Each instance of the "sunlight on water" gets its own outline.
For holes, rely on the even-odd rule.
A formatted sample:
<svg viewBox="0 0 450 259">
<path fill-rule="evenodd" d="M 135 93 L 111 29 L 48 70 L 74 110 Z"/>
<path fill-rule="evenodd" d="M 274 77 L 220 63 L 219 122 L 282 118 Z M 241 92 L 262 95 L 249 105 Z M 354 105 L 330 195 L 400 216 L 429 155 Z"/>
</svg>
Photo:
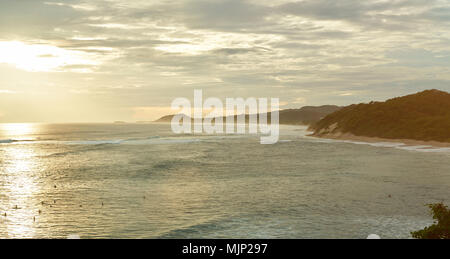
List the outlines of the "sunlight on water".
<svg viewBox="0 0 450 259">
<path fill-rule="evenodd" d="M 4 162 L 3 167 L 2 181 L 8 193 L 8 201 L 6 211 L 7 215 L 5 218 L 5 223 L 7 231 L 9 237 L 25 238 L 29 238 L 33 237 L 34 226 L 34 217 L 37 216 L 34 208 L 35 204 L 34 195 L 40 191 L 36 181 L 34 172 L 37 166 L 34 150 L 30 147 L 25 147 L 17 145 L 13 145 L 4 150 L 3 157 Z M 24 132 L 27 129 L 23 128 Z"/>
<path fill-rule="evenodd" d="M 28 139 L 27 135 L 33 134 L 35 131 L 35 126 L 34 124 L 22 123 L 11 123 L 9 124 L 0 124 L 0 136 L 13 137 L 15 141 L 16 140 L 24 140 Z"/>
</svg>

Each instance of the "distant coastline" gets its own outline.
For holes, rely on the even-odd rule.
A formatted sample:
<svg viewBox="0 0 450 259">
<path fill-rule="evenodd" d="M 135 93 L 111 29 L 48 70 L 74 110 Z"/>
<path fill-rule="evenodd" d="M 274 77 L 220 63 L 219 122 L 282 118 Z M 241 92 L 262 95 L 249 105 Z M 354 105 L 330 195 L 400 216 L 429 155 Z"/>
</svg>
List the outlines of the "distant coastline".
<svg viewBox="0 0 450 259">
<path fill-rule="evenodd" d="M 308 126 L 312 124 L 317 122 L 326 116 L 341 109 L 341 107 L 334 105 L 324 105 L 322 106 L 305 106 L 299 109 L 287 109 L 279 111 L 279 124 L 284 125 L 304 125 Z M 175 115 L 166 115 L 153 122 L 163 122 L 170 123 Z M 234 121 L 237 122 L 237 116 L 231 116 L 227 117 L 220 117 L 216 119 L 222 119 L 225 124 L 230 117 L 234 117 Z M 249 120 L 249 115 L 245 113 L 245 121 L 248 122 Z M 271 113 L 267 113 L 267 117 L 270 124 Z M 182 115 L 188 120 L 193 120 L 192 118 L 186 115 Z"/>
<path fill-rule="evenodd" d="M 306 106 L 299 109 L 279 110 L 280 125 L 298 125 L 309 126 L 308 130 L 312 133 L 308 136 L 326 139 L 357 141 L 371 143 L 378 143 L 383 142 L 404 144 L 406 146 L 450 147 L 450 93 L 433 89 L 401 97 L 390 99 L 384 102 L 374 102 L 357 104 L 341 107 L 333 105 L 315 106 Z M 174 115 L 167 115 L 153 122 L 171 122 Z M 244 118 L 247 124 L 250 119 L 247 113 Z M 192 119 L 191 117 L 184 115 L 187 120 Z M 237 122 L 237 116 L 234 116 L 234 121 Z M 267 113 L 270 121 L 271 114 Z M 222 117 L 223 121 L 228 117 Z"/>
</svg>

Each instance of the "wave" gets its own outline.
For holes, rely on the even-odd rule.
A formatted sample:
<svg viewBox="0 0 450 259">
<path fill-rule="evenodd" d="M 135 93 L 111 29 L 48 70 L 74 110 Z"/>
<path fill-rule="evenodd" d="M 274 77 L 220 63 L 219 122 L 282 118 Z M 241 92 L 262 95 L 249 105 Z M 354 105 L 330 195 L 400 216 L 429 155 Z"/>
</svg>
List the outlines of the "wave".
<svg viewBox="0 0 450 259">
<path fill-rule="evenodd" d="M 447 147 L 439 148 L 431 146 L 400 146 L 395 148 L 406 150 L 422 152 L 438 153 L 443 152 L 450 152 L 450 148 Z"/>
<path fill-rule="evenodd" d="M 8 144 L 19 143 L 23 144 L 27 143 L 32 144 L 69 145 L 113 145 L 126 144 L 130 145 L 153 144 L 176 144 L 191 143 L 205 141 L 217 140 L 224 139 L 223 137 L 219 137 L 215 138 L 211 137 L 203 137 L 199 136 L 191 137 L 170 137 L 150 136 L 152 137 L 142 138 L 118 139 L 110 139 L 88 140 L 28 140 L 6 139 L 0 140 L 0 144 Z"/>
<path fill-rule="evenodd" d="M 56 157 L 62 157 L 67 155 L 78 154 L 93 151 L 105 149 L 109 146 L 105 145 L 101 144 L 102 145 L 84 145 L 79 148 L 73 150 L 69 150 L 67 151 L 54 153 L 42 156 L 40 156 L 41 158 Z"/>
<path fill-rule="evenodd" d="M 127 141 L 140 141 L 144 140 L 157 139 L 162 138 L 159 136 L 149 136 L 151 137 L 143 138 L 131 138 L 125 140 Z"/>
<path fill-rule="evenodd" d="M 9 139 L 2 139 L 4 140 L 0 140 L 0 144 L 5 144 L 6 143 L 7 144 L 16 142 L 19 140 Z"/>
<path fill-rule="evenodd" d="M 345 141 L 345 142 L 354 144 L 367 145 L 368 145 L 376 147 L 381 147 L 394 148 L 402 150 L 421 152 L 450 152 L 450 148 L 436 147 L 429 145 L 415 145 L 411 146 L 404 143 L 394 142 L 377 142 L 373 143 L 369 142 Z"/>
<path fill-rule="evenodd" d="M 319 143 L 347 143 L 359 145 L 368 145 L 376 147 L 394 148 L 402 150 L 410 151 L 423 152 L 435 153 L 446 152 L 450 152 L 450 147 L 437 147 L 429 145 L 408 145 L 404 143 L 398 142 L 375 142 L 353 141 L 349 140 L 331 139 L 325 139 L 313 137 L 307 137 L 304 139 L 312 140 Z"/>
<path fill-rule="evenodd" d="M 36 140 L 32 139 L 0 139 L 0 144 L 9 144 L 13 143 L 26 142 L 33 142 Z"/>
<path fill-rule="evenodd" d="M 40 144 L 47 144 L 70 145 L 118 145 L 123 144 L 132 145 L 155 144 L 177 144 L 197 142 L 202 141 L 200 138 L 188 137 L 190 138 L 180 137 L 170 137 L 162 138 L 159 136 L 150 136 L 152 137 L 142 138 L 120 139 L 89 140 L 74 140 L 66 141 L 62 140 L 56 141 L 35 141 L 35 143 Z"/>
<path fill-rule="evenodd" d="M 81 140 L 77 141 L 58 141 L 58 143 L 60 143 L 70 145 L 94 145 L 113 144 L 120 144 L 125 141 L 123 140 Z"/>
<path fill-rule="evenodd" d="M 216 233 L 222 231 L 227 228 L 223 223 L 231 220 L 218 216 L 212 218 L 198 219 L 192 220 L 191 223 L 171 229 L 159 234 L 157 238 L 167 239 L 174 238 L 182 238 L 191 237 L 202 232 L 204 236 L 207 232 L 208 234 Z M 189 214 L 192 212 L 186 211 L 184 212 Z"/>
</svg>

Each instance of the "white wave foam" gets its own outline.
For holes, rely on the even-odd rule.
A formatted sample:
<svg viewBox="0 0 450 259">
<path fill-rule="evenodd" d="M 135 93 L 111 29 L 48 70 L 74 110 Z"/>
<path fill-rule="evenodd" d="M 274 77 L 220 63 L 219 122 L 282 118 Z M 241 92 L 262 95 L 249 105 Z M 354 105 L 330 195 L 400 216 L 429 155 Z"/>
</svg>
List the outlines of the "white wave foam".
<svg viewBox="0 0 450 259">
<path fill-rule="evenodd" d="M 152 137 L 139 139 L 137 138 L 124 140 L 122 139 L 100 140 L 87 140 L 65 141 L 43 141 L 38 143 L 45 144 L 51 144 L 72 145 L 103 145 L 107 144 L 116 145 L 138 145 L 161 144 L 177 144 L 197 142 L 202 141 L 201 139 L 197 138 L 179 138 L 173 137 L 163 138 L 159 137 Z"/>
<path fill-rule="evenodd" d="M 7 144 L 17 142 L 17 140 L 11 139 L 2 139 L 4 140 L 0 140 L 0 144 Z"/>
<path fill-rule="evenodd" d="M 91 145 L 110 144 L 119 144 L 123 142 L 123 140 L 83 140 L 79 141 L 60 141 L 56 143 L 60 143 L 70 145 Z"/>
<path fill-rule="evenodd" d="M 190 143 L 197 142 L 201 141 L 201 139 L 195 138 L 159 138 L 157 139 L 135 140 L 129 141 L 127 141 L 122 144 L 177 144 Z"/>
<path fill-rule="evenodd" d="M 0 142 L 0 144 L 8 144 L 22 142 L 33 142 L 36 140 L 32 139 L 1 139 Z"/>
<path fill-rule="evenodd" d="M 398 147 L 405 146 L 405 144 L 404 143 L 394 142 L 372 142 L 354 141 L 344 141 L 342 142 L 348 143 L 362 145 L 368 145 L 376 147 L 390 147 L 390 148 L 394 147 Z"/>
<path fill-rule="evenodd" d="M 69 145 L 103 145 L 107 144 L 114 145 L 135 145 L 168 144 L 176 144 L 191 143 L 203 141 L 207 142 L 224 140 L 225 139 L 241 138 L 243 136 L 225 136 L 222 135 L 218 136 L 196 136 L 166 137 L 154 136 L 143 138 L 116 139 L 84 140 L 36 140 L 32 141 L 28 140 L 16 140 L 10 139 L 0 140 L 0 144 L 9 144 L 19 142 L 17 143 L 30 144 L 46 144 Z"/>
<path fill-rule="evenodd" d="M 440 148 L 429 146 L 399 146 L 401 147 L 396 147 L 396 148 L 405 150 L 423 152 L 437 153 L 442 152 L 450 152 L 450 148 Z"/>
<path fill-rule="evenodd" d="M 319 143 L 347 143 L 359 145 L 368 145 L 376 147 L 380 147 L 393 148 L 410 151 L 425 152 L 450 152 L 450 148 L 446 147 L 436 147 L 429 145 L 423 145 L 411 146 L 404 143 L 398 142 L 371 142 L 355 141 L 347 140 L 331 139 L 327 139 L 312 137 L 305 137 L 305 139 L 312 140 Z"/>
</svg>

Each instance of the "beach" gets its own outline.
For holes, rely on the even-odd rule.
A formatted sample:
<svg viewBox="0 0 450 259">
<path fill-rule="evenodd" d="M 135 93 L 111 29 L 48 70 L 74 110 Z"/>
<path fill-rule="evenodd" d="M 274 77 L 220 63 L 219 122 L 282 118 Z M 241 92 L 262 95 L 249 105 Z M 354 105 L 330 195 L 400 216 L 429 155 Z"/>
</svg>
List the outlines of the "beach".
<svg viewBox="0 0 450 259">
<path fill-rule="evenodd" d="M 334 133 L 320 134 L 315 134 L 312 132 L 308 136 L 326 139 L 340 140 L 347 141 L 365 142 L 370 143 L 396 143 L 411 147 L 416 146 L 420 146 L 424 148 L 428 147 L 435 148 L 450 148 L 450 142 L 426 141 L 407 139 L 391 139 L 374 137 L 358 136 L 354 135 L 350 133 Z"/>
</svg>

